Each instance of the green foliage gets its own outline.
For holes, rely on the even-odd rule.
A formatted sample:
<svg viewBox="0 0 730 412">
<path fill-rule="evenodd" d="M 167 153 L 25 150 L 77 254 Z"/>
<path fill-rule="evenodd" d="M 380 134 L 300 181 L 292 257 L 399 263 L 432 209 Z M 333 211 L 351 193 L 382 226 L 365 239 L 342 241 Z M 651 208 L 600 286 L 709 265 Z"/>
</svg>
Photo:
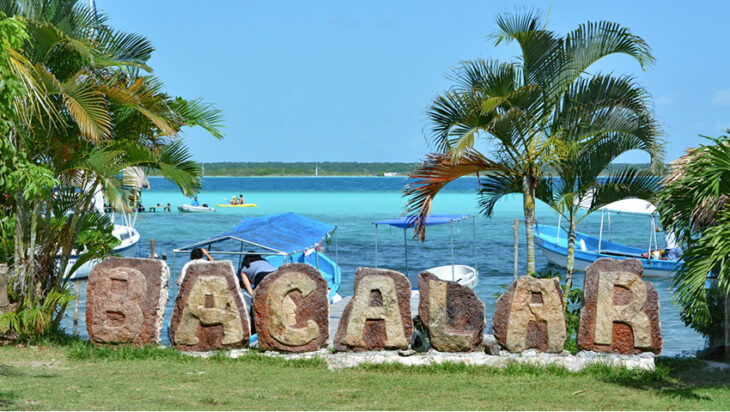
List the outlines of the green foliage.
<svg viewBox="0 0 730 412">
<path fill-rule="evenodd" d="M 658 207 L 665 230 L 675 232 L 684 251 L 683 257 L 684 263 L 673 276 L 674 296 L 681 309 L 681 316 L 685 324 L 713 339 L 717 336 L 719 307 L 725 305 L 720 303 L 720 294 L 730 294 L 730 266 L 728 262 L 730 255 L 730 208 L 728 204 L 730 191 L 730 137 L 725 135 L 718 138 L 709 138 L 712 145 L 702 145 L 690 154 L 692 159 L 681 167 L 676 177 L 666 184 L 659 197 Z M 716 279 L 712 288 L 708 291 L 706 287 L 708 277 Z"/>
<path fill-rule="evenodd" d="M 11 297 L 19 304 L 17 312 L 8 316 L 6 322 L 27 339 L 42 335 L 59 317 L 69 301 L 58 294 L 65 284 L 64 273 L 72 273 L 85 262 L 108 255 L 118 241 L 111 236 L 112 222 L 93 212 L 94 193 L 100 189 L 118 210 L 128 210 L 129 194 L 136 189 L 120 175 L 130 166 L 159 171 L 188 195 L 200 189 L 200 168 L 178 136 L 184 126 L 199 126 L 221 139 L 222 117 L 217 109 L 200 99 L 188 100 L 165 93 L 162 82 L 149 74 L 152 70 L 147 64 L 154 47 L 144 36 L 117 31 L 111 27 L 106 16 L 91 9 L 81 0 L 9 0 L 0 2 L 0 136 L 0 232 L 0 258 L 11 265 Z M 75 266 L 69 267 L 71 254 L 80 254 Z"/>
<path fill-rule="evenodd" d="M 58 307 L 64 307 L 69 303 L 73 301 L 75 297 L 66 290 L 60 290 L 53 289 L 45 297 L 42 302 L 33 301 L 32 296 L 26 296 L 16 310 L 0 315 L 0 330 L 6 330 L 9 328 L 16 332 L 21 338 L 28 339 L 35 339 L 43 336 L 49 332 L 53 326 L 54 317 Z"/>
</svg>

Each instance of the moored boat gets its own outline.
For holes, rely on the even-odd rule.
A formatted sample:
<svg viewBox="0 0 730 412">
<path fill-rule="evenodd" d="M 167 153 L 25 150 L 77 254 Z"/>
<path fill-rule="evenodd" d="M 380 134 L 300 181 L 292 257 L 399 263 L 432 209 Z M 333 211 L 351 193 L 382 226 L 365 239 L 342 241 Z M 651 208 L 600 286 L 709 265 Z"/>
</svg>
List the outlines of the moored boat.
<svg viewBox="0 0 730 412">
<path fill-rule="evenodd" d="M 173 250 L 173 260 L 177 254 L 188 252 L 196 248 L 208 247 L 210 254 L 238 257 L 238 272 L 240 272 L 243 257 L 248 254 L 261 255 L 275 267 L 288 263 L 306 263 L 316 268 L 327 282 L 329 290 L 328 294 L 330 302 L 338 302 L 341 298 L 338 293 L 341 281 L 341 270 L 337 262 L 324 254 L 324 248 L 329 239 L 335 235 L 337 226 L 318 221 L 295 213 L 291 213 L 246 218 L 229 230 L 202 241 Z M 210 250 L 215 243 L 216 251 Z M 337 253 L 337 245 L 335 241 L 335 253 Z"/>
<path fill-rule="evenodd" d="M 578 271 L 585 271 L 589 265 L 598 259 L 604 257 L 616 259 L 636 258 L 644 265 L 644 276 L 668 276 L 680 268 L 683 262 L 676 252 L 677 248 L 673 243 L 673 235 L 667 234 L 667 248 L 660 248 L 656 236 L 656 214 L 655 207 L 648 202 L 638 199 L 627 199 L 615 202 L 599 209 L 602 214 L 599 237 L 591 236 L 581 232 L 576 232 L 575 248 L 574 269 Z M 632 247 L 603 239 L 604 218 L 608 213 L 648 216 L 651 222 L 651 234 L 649 244 L 647 248 Z M 547 260 L 553 264 L 565 268 L 567 259 L 568 235 L 566 230 L 557 226 L 543 225 L 535 225 L 535 243 L 539 246 Z M 663 255 L 667 250 L 675 252 Z"/>
<path fill-rule="evenodd" d="M 207 206 L 194 206 L 186 204 L 181 204 L 177 207 L 180 212 L 189 213 L 202 213 L 215 212 L 215 208 L 214 208 Z"/>
<path fill-rule="evenodd" d="M 235 205 L 229 204 L 216 204 L 216 207 L 231 208 L 241 208 L 256 207 L 259 205 L 255 204 L 239 204 Z"/>
<path fill-rule="evenodd" d="M 136 229 L 131 225 L 127 224 L 114 224 L 112 235 L 120 240 L 120 244 L 112 250 L 112 255 L 130 257 L 134 256 L 134 248 L 138 243 L 140 239 L 140 235 Z M 91 259 L 91 260 L 81 263 L 71 276 L 70 280 L 82 280 L 88 278 L 91 271 L 103 259 Z M 68 277 L 70 272 L 73 267 L 79 260 L 80 257 L 77 253 L 70 256 L 64 277 Z"/>
</svg>

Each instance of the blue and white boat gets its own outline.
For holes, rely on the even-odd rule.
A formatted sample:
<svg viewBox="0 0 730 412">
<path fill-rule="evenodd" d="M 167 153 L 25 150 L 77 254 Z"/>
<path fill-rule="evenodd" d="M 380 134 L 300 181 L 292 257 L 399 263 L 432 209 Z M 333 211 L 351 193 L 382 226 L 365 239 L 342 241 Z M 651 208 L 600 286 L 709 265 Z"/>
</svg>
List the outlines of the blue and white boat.
<svg viewBox="0 0 730 412">
<path fill-rule="evenodd" d="M 173 250 L 173 258 L 179 253 L 189 252 L 196 248 L 207 248 L 210 254 L 237 257 L 239 270 L 244 256 L 248 254 L 261 255 L 276 267 L 286 263 L 305 263 L 317 268 L 328 284 L 330 302 L 338 302 L 341 298 L 338 293 L 341 282 L 341 270 L 336 261 L 337 252 L 336 233 L 337 226 L 325 223 L 291 212 L 283 214 L 246 218 L 230 229 L 205 240 Z M 335 261 L 322 252 L 331 238 L 335 239 Z"/>
<path fill-rule="evenodd" d="M 574 269 L 578 271 L 585 271 L 590 264 L 602 257 L 617 259 L 635 258 L 642 262 L 645 276 L 665 276 L 670 275 L 682 266 L 683 261 L 679 258 L 671 259 L 676 255 L 669 253 L 670 258 L 662 257 L 662 251 L 668 249 L 675 249 L 674 237 L 671 233 L 666 235 L 666 248 L 660 248 L 657 241 L 656 210 L 651 203 L 638 199 L 625 199 L 608 205 L 599 209 L 601 213 L 601 223 L 599 237 L 591 236 L 581 232 L 576 232 Z M 647 248 L 632 247 L 605 240 L 603 236 L 605 216 L 609 216 L 608 221 L 610 226 L 610 214 L 619 214 L 649 216 L 651 224 L 650 240 Z M 541 249 L 549 262 L 561 267 L 566 268 L 568 234 L 566 230 L 558 226 L 542 225 L 535 225 L 535 242 Z"/>
</svg>

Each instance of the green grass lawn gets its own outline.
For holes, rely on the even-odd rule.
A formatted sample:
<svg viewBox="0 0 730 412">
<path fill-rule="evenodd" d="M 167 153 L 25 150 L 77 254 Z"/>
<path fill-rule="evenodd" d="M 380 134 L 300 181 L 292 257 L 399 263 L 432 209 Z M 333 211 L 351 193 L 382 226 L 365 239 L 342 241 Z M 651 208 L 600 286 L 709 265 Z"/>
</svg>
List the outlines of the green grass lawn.
<svg viewBox="0 0 730 412">
<path fill-rule="evenodd" d="M 730 370 L 706 369 L 704 362 L 694 360 L 660 359 L 656 372 L 636 372 L 597 367 L 578 373 L 572 373 L 560 368 L 544 369 L 526 366 L 517 366 L 500 369 L 449 364 L 429 367 L 409 367 L 391 365 L 369 366 L 349 370 L 329 371 L 322 360 L 292 361 L 270 358 L 254 353 L 235 360 L 218 355 L 210 359 L 193 358 L 170 349 L 146 348 L 97 349 L 84 342 L 76 341 L 70 344 L 29 347 L 0 347 L 0 409 L 417 409 L 422 410 L 437 409 L 610 409 L 730 409 Z"/>
</svg>

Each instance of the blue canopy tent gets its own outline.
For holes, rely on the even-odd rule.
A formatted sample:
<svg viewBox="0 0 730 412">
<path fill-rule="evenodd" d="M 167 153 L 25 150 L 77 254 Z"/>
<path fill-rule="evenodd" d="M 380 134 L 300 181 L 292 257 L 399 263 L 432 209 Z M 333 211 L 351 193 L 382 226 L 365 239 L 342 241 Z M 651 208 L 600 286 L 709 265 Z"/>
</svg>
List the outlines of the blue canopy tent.
<svg viewBox="0 0 730 412">
<path fill-rule="evenodd" d="M 450 228 L 451 246 L 451 252 L 452 268 L 454 265 L 454 247 L 453 226 L 456 222 L 470 218 L 473 220 L 474 248 L 475 268 L 477 267 L 476 225 L 475 215 L 451 214 L 440 214 L 438 215 L 430 215 L 424 218 L 424 225 L 429 226 L 445 224 L 449 224 Z M 415 226 L 420 217 L 414 215 L 410 215 L 373 222 L 375 226 L 375 267 L 378 268 L 378 225 L 388 225 L 403 229 L 404 248 L 404 252 L 406 271 L 406 275 L 408 275 L 407 229 Z"/>
<path fill-rule="evenodd" d="M 289 211 L 283 214 L 246 218 L 230 229 L 205 240 L 173 250 L 173 255 L 197 248 L 206 247 L 210 250 L 213 244 L 231 241 L 240 242 L 239 250 L 229 251 L 223 250 L 210 252 L 211 254 L 238 255 L 240 260 L 244 255 L 252 254 L 269 255 L 265 257 L 275 266 L 294 262 L 309 263 L 320 271 L 330 287 L 332 296 L 336 293 L 341 281 L 341 272 L 337 263 L 318 251 L 327 240 L 330 235 L 335 234 L 336 240 L 336 226 L 318 221 Z M 255 252 L 244 251 L 244 245 L 257 249 Z M 337 260 L 337 245 L 335 241 L 335 251 Z"/>
</svg>

